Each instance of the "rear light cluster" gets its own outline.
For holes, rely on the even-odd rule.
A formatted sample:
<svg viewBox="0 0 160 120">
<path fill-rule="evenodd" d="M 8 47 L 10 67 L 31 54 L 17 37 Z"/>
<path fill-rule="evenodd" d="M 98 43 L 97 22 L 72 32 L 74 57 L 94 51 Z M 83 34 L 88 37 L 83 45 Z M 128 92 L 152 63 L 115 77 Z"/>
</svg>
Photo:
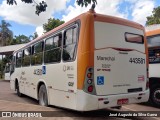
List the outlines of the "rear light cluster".
<svg viewBox="0 0 160 120">
<path fill-rule="evenodd" d="M 94 82 L 94 74 L 93 74 L 94 72 L 93 67 L 92 69 L 91 67 L 87 69 L 86 72 L 84 84 L 84 86 L 83 90 L 88 93 L 93 94 L 95 95 L 96 93 Z"/>
</svg>

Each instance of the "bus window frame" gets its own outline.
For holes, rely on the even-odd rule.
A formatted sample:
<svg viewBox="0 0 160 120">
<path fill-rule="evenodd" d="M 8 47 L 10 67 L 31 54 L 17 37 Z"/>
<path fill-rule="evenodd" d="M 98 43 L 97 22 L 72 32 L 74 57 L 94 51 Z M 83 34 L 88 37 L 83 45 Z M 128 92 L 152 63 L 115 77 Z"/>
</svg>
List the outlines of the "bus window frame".
<svg viewBox="0 0 160 120">
<path fill-rule="evenodd" d="M 54 64 L 61 63 L 62 59 L 62 47 L 63 43 L 62 45 L 63 41 L 63 32 L 61 31 L 59 31 L 57 32 L 51 36 L 47 37 L 44 41 L 44 46 L 43 53 L 44 51 L 43 57 L 44 55 L 43 60 L 43 62 L 45 65 L 50 64 Z M 50 39 L 51 38 L 53 38 L 53 43 L 54 41 L 54 37 L 59 36 L 61 34 L 62 38 L 60 39 L 62 39 L 61 42 L 61 46 L 60 47 L 49 49 L 51 50 L 59 48 L 61 49 L 61 54 L 60 61 L 56 62 L 52 62 L 46 63 L 45 60 L 45 52 L 50 50 L 45 50 L 46 45 L 46 41 Z"/>
<path fill-rule="evenodd" d="M 125 32 L 124 35 L 125 37 L 125 41 L 130 43 L 143 44 L 144 44 L 144 36 L 139 34 L 132 33 L 128 32 Z M 127 34 L 136 35 L 141 36 L 142 40 L 142 42 L 130 41 L 128 41 L 127 36 Z"/>
<path fill-rule="evenodd" d="M 27 47 L 22 50 L 22 67 L 27 67 L 31 66 L 31 61 L 32 51 L 32 47 L 30 46 Z M 26 49 L 30 49 L 30 55 L 27 56 L 29 56 L 30 64 L 28 65 L 23 65 L 23 61 L 24 57 L 27 57 L 23 55 L 25 54 L 24 53 Z"/>
<path fill-rule="evenodd" d="M 63 61 L 63 63 L 67 63 L 67 62 L 74 62 L 76 60 L 77 57 L 78 42 L 79 42 L 79 32 L 80 32 L 80 25 L 79 25 L 80 23 L 79 22 L 76 22 L 76 23 L 68 27 L 63 31 L 63 43 L 62 43 L 62 61 Z M 63 49 L 64 49 L 64 46 L 66 46 L 66 45 L 64 45 L 64 40 L 65 40 L 65 32 L 70 29 L 77 28 L 77 31 L 76 31 L 76 42 L 75 42 L 75 48 L 74 48 L 74 59 L 65 61 L 65 60 L 63 60 Z M 71 45 L 71 44 L 68 44 L 68 45 Z M 72 43 L 73 44 L 73 43 Z"/>
<path fill-rule="evenodd" d="M 35 43 L 31 45 L 31 55 L 30 55 L 31 61 L 30 61 L 31 66 L 39 66 L 39 65 L 42 65 L 44 63 L 44 40 L 40 40 L 40 41 L 36 42 Z M 37 53 L 42 53 L 42 62 L 40 64 L 32 64 L 32 57 L 33 57 L 33 55 L 35 55 L 34 50 L 36 49 L 34 47 L 35 47 L 35 45 L 37 45 L 37 44 L 42 43 L 42 51 Z M 34 49 L 33 49 L 34 48 Z"/>
<path fill-rule="evenodd" d="M 17 68 L 21 68 L 22 67 L 22 63 L 23 51 L 21 50 L 17 52 L 16 51 L 16 55 L 15 58 L 16 56 L 15 61 L 16 61 L 15 66 Z M 22 56 L 21 54 L 21 65 L 19 66 L 17 66 L 17 60 L 18 58 L 19 60 L 18 55 L 21 51 Z"/>
<path fill-rule="evenodd" d="M 152 38 L 157 37 L 157 35 L 160 39 L 160 34 L 158 34 L 154 35 L 146 36 L 147 42 L 148 43 L 148 37 L 149 39 Z M 157 46 L 147 46 L 150 47 L 154 47 L 158 46 L 159 48 L 160 45 L 155 45 Z M 151 41 L 152 41 L 152 40 L 151 39 Z M 148 44 L 148 45 L 149 45 L 150 44 Z"/>
</svg>

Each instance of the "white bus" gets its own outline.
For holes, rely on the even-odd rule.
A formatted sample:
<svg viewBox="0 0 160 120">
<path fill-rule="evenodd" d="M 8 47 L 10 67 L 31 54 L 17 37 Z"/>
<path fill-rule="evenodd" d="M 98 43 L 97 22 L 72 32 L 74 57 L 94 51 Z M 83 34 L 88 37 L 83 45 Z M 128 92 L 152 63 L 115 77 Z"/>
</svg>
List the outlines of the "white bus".
<svg viewBox="0 0 160 120">
<path fill-rule="evenodd" d="M 4 73 L 4 80 L 10 80 L 10 64 L 8 62 L 5 66 Z"/>
<path fill-rule="evenodd" d="M 45 105 L 43 106 L 52 105 L 79 111 L 87 111 L 100 109 L 134 103 L 139 103 L 147 101 L 149 96 L 148 79 L 148 61 L 147 57 L 148 53 L 146 45 L 146 38 L 143 26 L 133 22 L 124 19 L 98 14 L 91 10 L 90 11 L 80 15 L 68 22 L 54 29 L 29 43 L 24 47 L 14 52 L 13 55 L 11 70 L 11 88 L 17 91 L 17 93 L 20 97 L 23 93 L 38 100 L 40 105 Z"/>
<path fill-rule="evenodd" d="M 153 27 L 156 26 L 158 26 L 158 28 L 153 29 L 146 32 L 148 42 L 149 58 L 149 78 L 150 94 L 150 99 L 149 99 L 152 104 L 157 107 L 160 107 L 160 73 L 159 75 L 160 67 L 160 25 L 153 25 Z"/>
</svg>

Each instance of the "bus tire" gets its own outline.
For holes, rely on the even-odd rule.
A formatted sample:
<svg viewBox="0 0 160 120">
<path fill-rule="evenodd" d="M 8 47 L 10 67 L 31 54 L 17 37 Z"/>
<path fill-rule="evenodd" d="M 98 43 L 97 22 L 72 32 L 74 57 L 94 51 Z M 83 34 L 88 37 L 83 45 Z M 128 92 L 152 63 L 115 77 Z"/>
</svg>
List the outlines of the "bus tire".
<svg viewBox="0 0 160 120">
<path fill-rule="evenodd" d="M 151 87 L 150 90 L 150 100 L 152 104 L 156 107 L 160 107 L 160 86 L 158 85 Z"/>
<path fill-rule="evenodd" d="M 39 89 L 38 98 L 39 96 L 39 104 L 43 106 L 48 106 L 48 99 L 47 92 L 46 88 L 44 84 L 42 84 Z"/>
<path fill-rule="evenodd" d="M 19 83 L 17 81 L 16 88 L 16 92 L 19 97 L 22 97 L 22 94 L 19 89 Z"/>
</svg>

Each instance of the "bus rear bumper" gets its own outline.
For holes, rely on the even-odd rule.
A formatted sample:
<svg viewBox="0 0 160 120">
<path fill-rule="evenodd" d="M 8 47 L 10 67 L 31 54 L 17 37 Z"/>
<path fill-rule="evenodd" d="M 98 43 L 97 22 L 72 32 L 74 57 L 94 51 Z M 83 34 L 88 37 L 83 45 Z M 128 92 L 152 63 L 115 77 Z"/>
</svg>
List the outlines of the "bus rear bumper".
<svg viewBox="0 0 160 120">
<path fill-rule="evenodd" d="M 118 106 L 130 104 L 134 103 L 138 103 L 147 102 L 149 98 L 149 90 L 148 90 L 141 92 L 125 94 L 112 95 L 104 96 L 99 96 L 93 95 L 86 93 L 82 90 L 78 90 L 77 93 L 77 110 L 80 111 L 88 111 L 101 109 L 113 107 Z M 118 101 L 122 101 L 120 100 L 125 100 L 124 103 L 120 104 L 118 104 Z"/>
</svg>

